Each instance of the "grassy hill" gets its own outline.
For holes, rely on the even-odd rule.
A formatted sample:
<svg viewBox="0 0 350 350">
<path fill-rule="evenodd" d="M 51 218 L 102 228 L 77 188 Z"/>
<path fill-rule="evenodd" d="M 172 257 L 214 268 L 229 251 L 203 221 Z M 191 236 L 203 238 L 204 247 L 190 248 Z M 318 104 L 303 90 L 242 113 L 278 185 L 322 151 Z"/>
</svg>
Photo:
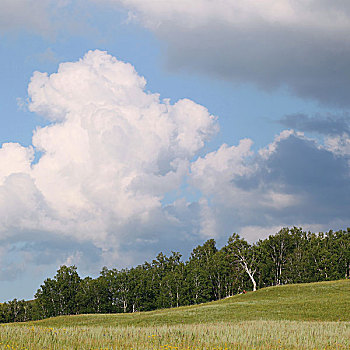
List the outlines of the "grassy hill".
<svg viewBox="0 0 350 350">
<path fill-rule="evenodd" d="M 336 281 L 268 287 L 257 291 L 235 296 L 218 301 L 198 305 L 130 314 L 110 314 L 63 316 L 30 323 L 38 325 L 54 327 L 67 326 L 142 326 L 188 324 L 199 324 L 221 322 L 230 322 L 254 320 L 282 320 L 305 321 L 350 321 L 350 280 Z"/>
<path fill-rule="evenodd" d="M 99 350 L 103 349 L 164 350 L 206 350 L 210 349 L 241 350 L 323 349 L 350 350 L 350 280 L 272 287 L 231 297 L 224 300 L 194 306 L 160 310 L 149 312 L 129 314 L 85 315 L 58 317 L 35 322 L 16 324 L 8 324 L 0 326 L 0 349 L 26 350 Z"/>
</svg>

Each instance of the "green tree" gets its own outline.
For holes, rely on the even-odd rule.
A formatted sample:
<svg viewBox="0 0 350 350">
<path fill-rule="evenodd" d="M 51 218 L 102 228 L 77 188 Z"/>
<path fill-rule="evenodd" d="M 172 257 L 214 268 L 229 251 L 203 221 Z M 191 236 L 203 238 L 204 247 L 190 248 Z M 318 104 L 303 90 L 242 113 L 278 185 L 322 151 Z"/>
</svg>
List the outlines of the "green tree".
<svg viewBox="0 0 350 350">
<path fill-rule="evenodd" d="M 284 228 L 274 235 L 270 235 L 267 239 L 259 241 L 257 245 L 260 251 L 261 257 L 261 261 L 263 265 L 261 269 L 262 277 L 262 283 L 265 285 L 279 285 L 288 283 L 288 277 L 286 273 L 286 266 L 291 253 L 293 250 L 293 240 L 289 228 Z"/>
<path fill-rule="evenodd" d="M 35 296 L 40 306 L 45 317 L 74 314 L 78 313 L 78 305 L 76 297 L 78 293 L 81 280 L 77 272 L 77 268 L 73 266 L 68 267 L 64 265 L 59 268 L 59 269 L 53 279 L 46 279 L 37 292 Z"/>
<path fill-rule="evenodd" d="M 229 237 L 227 247 L 227 251 L 229 255 L 233 262 L 240 266 L 243 271 L 247 274 L 253 286 L 253 291 L 256 291 L 257 285 L 256 281 L 254 277 L 258 267 L 259 257 L 259 251 L 257 247 L 253 245 L 251 245 L 245 240 L 238 235 L 235 233 Z"/>
<path fill-rule="evenodd" d="M 189 259 L 188 266 L 188 279 L 190 286 L 191 296 L 190 298 L 192 303 L 196 304 L 213 300 L 215 300 L 214 287 L 214 273 L 213 269 L 212 262 L 213 257 L 217 251 L 215 239 L 210 239 L 205 242 L 202 246 L 198 246 L 193 250 Z"/>
</svg>

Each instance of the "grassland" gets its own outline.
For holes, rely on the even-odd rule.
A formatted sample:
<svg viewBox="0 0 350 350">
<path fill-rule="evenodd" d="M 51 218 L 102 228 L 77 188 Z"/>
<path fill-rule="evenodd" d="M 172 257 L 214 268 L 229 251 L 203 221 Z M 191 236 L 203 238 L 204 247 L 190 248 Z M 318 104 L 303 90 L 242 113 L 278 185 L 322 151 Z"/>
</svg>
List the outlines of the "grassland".
<svg viewBox="0 0 350 350">
<path fill-rule="evenodd" d="M 244 321 L 235 323 L 221 323 L 198 325 L 155 326 L 151 327 L 100 327 L 102 326 L 56 328 L 36 326 L 32 327 L 25 326 L 20 327 L 7 325 L 0 327 L 1 333 L 0 347 L 4 349 L 21 350 L 26 349 L 30 350 L 47 349 L 57 350 L 68 349 L 121 349 L 148 350 L 175 349 L 179 350 L 238 349 L 344 349 L 350 349 L 350 323 L 278 321 Z"/>
<path fill-rule="evenodd" d="M 350 349 L 350 281 L 340 281 L 272 287 L 210 303 L 200 305 L 142 313 L 105 315 L 80 315 L 54 318 L 30 323 L 3 325 L 0 329 L 0 349 L 106 349 L 202 349 Z"/>
</svg>

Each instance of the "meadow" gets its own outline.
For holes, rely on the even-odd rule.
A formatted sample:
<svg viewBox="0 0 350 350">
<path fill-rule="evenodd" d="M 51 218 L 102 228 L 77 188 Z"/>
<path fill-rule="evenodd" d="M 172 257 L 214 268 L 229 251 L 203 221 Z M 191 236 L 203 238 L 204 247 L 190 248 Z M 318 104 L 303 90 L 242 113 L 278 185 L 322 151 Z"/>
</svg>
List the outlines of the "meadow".
<svg viewBox="0 0 350 350">
<path fill-rule="evenodd" d="M 286 321 L 243 321 L 245 322 L 183 325 L 166 326 L 138 327 L 131 326 L 121 327 L 84 326 L 63 328 L 57 327 L 27 326 L 18 326 L 6 325 L 1 327 L 1 349 L 26 349 L 30 350 L 45 349 L 128 349 L 144 350 L 149 349 L 176 349 L 180 350 L 191 349 L 296 349 L 350 349 L 350 322 L 308 322 Z"/>
<path fill-rule="evenodd" d="M 79 315 L 59 317 L 33 322 L 17 324 L 7 324 L 0 326 L 0 349 L 34 350 L 43 349 L 152 349 L 199 349 L 350 349 L 350 280 L 271 287 L 214 302 L 193 306 L 130 314 Z"/>
</svg>

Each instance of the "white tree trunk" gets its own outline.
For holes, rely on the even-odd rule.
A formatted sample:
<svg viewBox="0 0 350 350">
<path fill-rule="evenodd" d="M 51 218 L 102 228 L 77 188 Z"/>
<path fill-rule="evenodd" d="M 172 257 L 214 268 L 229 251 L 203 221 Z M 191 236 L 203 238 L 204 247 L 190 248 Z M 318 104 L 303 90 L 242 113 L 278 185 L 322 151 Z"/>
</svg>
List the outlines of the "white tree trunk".
<svg viewBox="0 0 350 350">
<path fill-rule="evenodd" d="M 256 291 L 256 282 L 253 276 L 254 276 L 255 270 L 253 271 L 250 269 L 248 265 L 244 256 L 242 256 L 240 257 L 241 261 L 241 265 L 247 273 L 251 280 L 253 285 L 253 291 Z"/>
<path fill-rule="evenodd" d="M 245 265 L 245 269 L 251 280 L 253 284 L 253 291 L 256 291 L 256 282 L 253 276 L 254 272 L 253 274 L 250 269 L 246 266 Z"/>
</svg>

